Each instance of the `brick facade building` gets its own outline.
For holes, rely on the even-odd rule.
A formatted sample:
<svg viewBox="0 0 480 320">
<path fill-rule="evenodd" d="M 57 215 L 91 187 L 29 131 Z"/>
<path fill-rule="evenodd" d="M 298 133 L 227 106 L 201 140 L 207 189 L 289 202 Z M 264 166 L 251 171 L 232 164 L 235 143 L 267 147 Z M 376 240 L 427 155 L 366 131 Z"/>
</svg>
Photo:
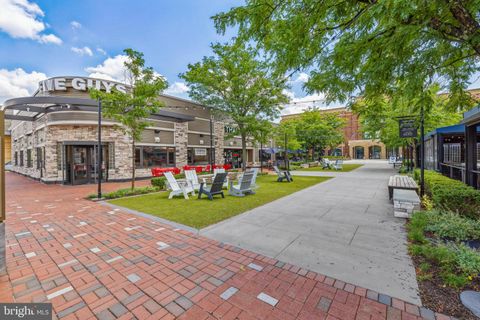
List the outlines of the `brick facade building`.
<svg viewBox="0 0 480 320">
<path fill-rule="evenodd" d="M 387 152 L 386 147 L 383 143 L 376 139 L 366 139 L 361 130 L 361 126 L 359 120 L 359 116 L 343 106 L 338 108 L 324 109 L 320 109 L 319 112 L 324 113 L 334 113 L 345 121 L 345 125 L 343 129 L 344 141 L 342 144 L 338 146 L 337 150 L 324 150 L 328 153 L 333 153 L 344 156 L 344 157 L 354 159 L 387 159 Z M 300 116 L 301 113 L 286 115 L 282 116 L 282 120 L 292 119 Z"/>
</svg>

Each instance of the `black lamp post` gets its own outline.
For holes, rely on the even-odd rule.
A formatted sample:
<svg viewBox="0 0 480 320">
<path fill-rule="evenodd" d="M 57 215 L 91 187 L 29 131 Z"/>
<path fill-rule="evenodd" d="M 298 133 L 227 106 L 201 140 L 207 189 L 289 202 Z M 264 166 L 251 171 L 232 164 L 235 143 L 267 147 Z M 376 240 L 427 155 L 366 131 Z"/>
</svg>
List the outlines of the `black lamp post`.
<svg viewBox="0 0 480 320">
<path fill-rule="evenodd" d="M 102 198 L 102 147 L 101 132 L 102 108 L 102 104 L 101 99 L 98 99 L 98 145 L 97 147 L 98 151 L 98 155 L 97 157 L 98 161 L 97 165 L 98 175 L 98 183 L 97 198 L 100 199 Z"/>
</svg>

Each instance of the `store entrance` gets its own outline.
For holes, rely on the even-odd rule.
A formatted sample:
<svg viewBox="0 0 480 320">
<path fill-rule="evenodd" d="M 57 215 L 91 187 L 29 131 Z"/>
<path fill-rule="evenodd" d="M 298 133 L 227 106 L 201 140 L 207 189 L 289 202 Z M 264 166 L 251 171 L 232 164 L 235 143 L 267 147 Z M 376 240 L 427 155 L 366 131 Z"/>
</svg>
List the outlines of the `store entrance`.
<svg viewBox="0 0 480 320">
<path fill-rule="evenodd" d="M 96 183 L 98 178 L 97 155 L 97 146 L 93 145 L 68 145 L 66 148 L 66 182 L 73 185 L 93 183 Z M 105 159 L 108 159 L 108 148 L 104 145 L 102 151 L 102 181 L 106 181 L 108 177 L 105 163 L 106 163 Z"/>
</svg>

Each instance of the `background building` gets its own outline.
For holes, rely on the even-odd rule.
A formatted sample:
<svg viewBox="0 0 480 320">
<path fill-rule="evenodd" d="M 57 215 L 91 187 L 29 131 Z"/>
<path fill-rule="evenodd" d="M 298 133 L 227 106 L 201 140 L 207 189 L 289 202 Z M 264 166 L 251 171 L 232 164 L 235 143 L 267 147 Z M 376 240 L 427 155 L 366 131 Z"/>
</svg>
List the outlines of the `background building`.
<svg viewBox="0 0 480 320">
<path fill-rule="evenodd" d="M 338 107 L 340 108 L 321 109 L 317 112 L 326 113 L 334 113 L 345 121 L 345 125 L 343 129 L 344 141 L 336 150 L 324 150 L 328 153 L 346 157 L 346 158 L 359 159 L 387 159 L 387 153 L 385 145 L 377 139 L 369 139 L 362 133 L 358 115 L 354 113 L 345 107 Z M 285 120 L 298 117 L 302 114 L 300 113 L 296 113 L 282 116 L 282 120 Z"/>
</svg>

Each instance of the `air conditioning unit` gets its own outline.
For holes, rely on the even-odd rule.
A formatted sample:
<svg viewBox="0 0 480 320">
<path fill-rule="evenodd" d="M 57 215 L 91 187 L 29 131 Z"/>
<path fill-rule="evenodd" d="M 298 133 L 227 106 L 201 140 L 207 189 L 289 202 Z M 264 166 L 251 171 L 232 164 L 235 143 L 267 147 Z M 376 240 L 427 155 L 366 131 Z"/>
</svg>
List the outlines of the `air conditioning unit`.
<svg viewBox="0 0 480 320">
<path fill-rule="evenodd" d="M 160 143 L 160 137 L 155 137 L 154 139 L 155 143 Z"/>
</svg>

